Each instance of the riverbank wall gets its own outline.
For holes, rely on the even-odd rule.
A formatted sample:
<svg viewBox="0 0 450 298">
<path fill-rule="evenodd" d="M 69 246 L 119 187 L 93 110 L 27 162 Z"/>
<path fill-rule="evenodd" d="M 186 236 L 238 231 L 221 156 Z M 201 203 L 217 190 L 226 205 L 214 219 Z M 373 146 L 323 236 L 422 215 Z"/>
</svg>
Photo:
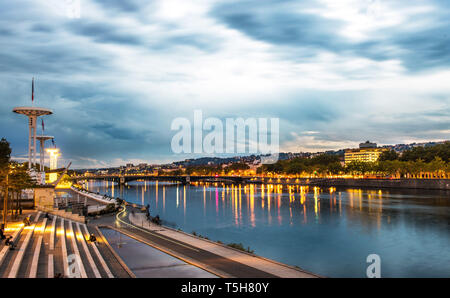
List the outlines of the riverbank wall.
<svg viewBox="0 0 450 298">
<path fill-rule="evenodd" d="M 384 188 L 407 189 L 423 189 L 446 190 L 450 191 L 450 179 L 341 179 L 337 179 L 310 179 L 306 183 L 306 185 L 324 187 L 339 187 L 362 188 Z"/>
</svg>

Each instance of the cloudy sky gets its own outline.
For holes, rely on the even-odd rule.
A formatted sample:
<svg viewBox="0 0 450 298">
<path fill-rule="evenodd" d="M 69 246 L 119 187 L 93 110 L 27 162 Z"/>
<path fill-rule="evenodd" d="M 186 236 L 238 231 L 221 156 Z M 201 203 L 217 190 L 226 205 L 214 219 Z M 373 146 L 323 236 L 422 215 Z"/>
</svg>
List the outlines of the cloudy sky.
<svg viewBox="0 0 450 298">
<path fill-rule="evenodd" d="M 27 124 L 24 118 L 11 112 L 12 107 L 30 105 L 31 77 L 36 77 L 35 105 L 52 108 L 56 114 L 45 118 L 46 133 L 55 136 L 57 146 L 61 148 L 64 161 L 72 160 L 75 168 L 119 165 L 128 162 L 157 163 L 183 159 L 188 156 L 172 154 L 170 143 L 175 132 L 170 130 L 172 120 L 177 117 L 193 118 L 193 110 L 200 109 L 205 117 L 276 117 L 280 118 L 280 145 L 282 151 L 319 151 L 352 147 L 367 139 L 384 144 L 450 139 L 450 6 L 448 1 L 323 0 L 311 1 L 268 0 L 215 1 L 211 0 L 80 0 L 80 18 L 67 4 L 77 0 L 0 0 L 0 135 L 11 141 L 14 158 L 25 158 L 27 150 Z"/>
</svg>

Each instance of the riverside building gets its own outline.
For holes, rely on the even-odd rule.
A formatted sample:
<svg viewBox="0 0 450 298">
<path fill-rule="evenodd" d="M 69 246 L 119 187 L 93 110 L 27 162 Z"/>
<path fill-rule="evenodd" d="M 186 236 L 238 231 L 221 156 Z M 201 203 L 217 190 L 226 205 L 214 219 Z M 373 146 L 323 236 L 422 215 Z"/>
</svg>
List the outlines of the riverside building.
<svg viewBox="0 0 450 298">
<path fill-rule="evenodd" d="M 359 144 L 359 149 L 349 149 L 345 151 L 345 163 L 346 165 L 354 161 L 365 162 L 372 162 L 377 161 L 379 157 L 383 152 L 387 150 L 386 148 L 378 148 L 376 143 L 371 143 L 372 142 L 368 141 Z"/>
</svg>

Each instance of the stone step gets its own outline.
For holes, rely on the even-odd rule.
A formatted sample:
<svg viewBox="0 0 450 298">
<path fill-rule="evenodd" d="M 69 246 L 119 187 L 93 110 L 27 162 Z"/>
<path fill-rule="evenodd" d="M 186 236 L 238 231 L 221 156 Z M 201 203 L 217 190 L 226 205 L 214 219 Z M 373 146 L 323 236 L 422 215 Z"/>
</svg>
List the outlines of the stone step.
<svg viewBox="0 0 450 298">
<path fill-rule="evenodd" d="M 22 240 L 19 246 L 18 244 L 16 250 L 17 251 L 16 256 L 7 276 L 9 278 L 16 278 L 18 274 L 23 259 L 26 251 L 27 251 L 29 243 L 32 238 L 36 224 L 35 222 L 33 225 L 24 228 L 26 234 L 24 236 L 23 242 Z M 36 217 L 36 222 L 38 219 L 40 214 L 39 213 Z"/>
<path fill-rule="evenodd" d="M 71 244 L 71 254 L 68 255 L 69 267 L 69 275 L 74 274 L 75 277 L 88 278 L 87 273 L 84 265 L 82 261 L 83 258 L 80 252 L 77 241 L 76 236 L 73 229 L 73 222 L 68 220 L 68 231 L 66 232 L 66 236 L 68 240 Z"/>
<path fill-rule="evenodd" d="M 38 212 L 31 216 L 32 225 L 24 228 L 23 225 L 17 225 L 16 230 L 12 231 L 16 246 L 16 250 L 9 250 L 9 246 L 0 247 L 0 277 L 19 278 L 53 278 L 57 272 L 67 277 L 98 278 L 115 278 L 115 268 L 111 268 L 103 256 L 104 248 L 99 248 L 97 243 L 90 243 L 89 238 L 90 232 L 87 225 L 52 215 L 48 218 L 42 217 L 42 213 Z M 112 257 L 107 253 L 106 260 Z"/>
<path fill-rule="evenodd" d="M 89 242 L 91 241 L 86 241 L 88 245 L 87 245 L 90 251 L 96 265 L 102 277 L 107 278 L 113 278 L 114 276 L 109 267 L 105 261 L 99 250 L 97 246 L 97 243 Z M 86 225 L 84 224 L 80 224 L 80 227 L 85 239 L 89 239 L 90 235 Z"/>
<path fill-rule="evenodd" d="M 2 241 L 3 244 L 1 249 L 0 252 L 0 272 L 3 265 L 3 263 L 9 261 L 7 258 L 8 254 L 12 254 L 10 251 L 9 246 L 4 245 L 4 241 Z M 9 233 L 5 233 L 5 237 L 6 235 L 7 237 L 11 235 L 14 243 L 17 243 L 18 239 L 19 239 L 24 227 L 22 223 L 21 225 L 18 225 L 13 232 L 12 235 Z"/>
<path fill-rule="evenodd" d="M 79 223 L 74 223 L 76 236 L 76 239 L 80 247 L 80 253 L 81 253 L 80 257 L 87 263 L 85 267 L 88 277 L 93 278 L 101 278 L 101 276 L 100 272 L 86 243 L 86 239 L 84 235 L 81 230 L 80 225 Z"/>
<path fill-rule="evenodd" d="M 51 245 L 51 237 L 49 240 L 49 247 L 48 254 L 53 256 L 53 274 L 51 277 L 55 277 L 55 274 L 59 274 L 64 275 L 65 271 L 64 261 L 67 260 L 67 249 L 63 248 L 62 240 L 63 238 L 65 243 L 65 235 L 64 238 L 62 236 L 65 232 L 63 223 L 64 219 L 57 217 L 55 225 L 55 232 L 53 236 L 53 248 Z M 48 269 L 46 274 L 51 274 L 50 269 Z M 48 260 L 48 266 L 50 266 L 50 260 Z M 64 250 L 65 252 L 65 259 L 64 258 Z"/>
<path fill-rule="evenodd" d="M 39 262 L 39 257 L 41 253 L 42 244 L 45 231 L 46 224 L 48 219 L 44 218 L 42 223 L 40 227 L 35 229 L 35 237 L 37 237 L 36 245 L 35 246 L 33 250 L 33 258 L 32 258 L 30 267 L 28 277 L 32 278 L 36 278 L 37 277 L 37 273 Z"/>
<path fill-rule="evenodd" d="M 98 232 L 97 227 L 89 225 L 88 224 L 86 233 L 89 234 L 91 233 L 95 235 L 97 239 L 97 243 L 94 244 L 102 257 L 108 264 L 108 268 L 111 274 L 110 277 L 123 278 L 130 278 L 130 276 L 117 261 L 116 258 L 104 241 L 104 240 Z"/>
</svg>

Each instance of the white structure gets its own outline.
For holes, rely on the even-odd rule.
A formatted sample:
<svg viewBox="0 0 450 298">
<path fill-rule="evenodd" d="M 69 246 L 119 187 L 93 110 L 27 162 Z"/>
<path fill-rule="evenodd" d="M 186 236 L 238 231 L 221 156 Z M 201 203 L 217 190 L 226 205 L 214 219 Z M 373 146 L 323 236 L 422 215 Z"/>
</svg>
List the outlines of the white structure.
<svg viewBox="0 0 450 298">
<path fill-rule="evenodd" d="M 54 139 L 54 137 L 52 136 L 45 136 L 41 135 L 36 137 L 40 142 L 40 172 L 44 172 L 45 153 L 44 148 L 45 150 L 45 141 L 47 140 Z"/>
<path fill-rule="evenodd" d="M 44 152 L 45 145 L 45 141 L 47 140 L 54 139 L 54 137 L 52 136 L 47 136 L 41 135 L 36 137 L 39 140 L 40 144 L 40 184 L 43 185 L 45 184 L 45 150 Z"/>
<path fill-rule="evenodd" d="M 13 109 L 13 112 L 27 116 L 29 119 L 29 143 L 28 154 L 29 170 L 36 162 L 36 127 L 37 117 L 41 116 L 53 114 L 52 110 L 44 108 L 36 107 L 17 107 Z"/>
<path fill-rule="evenodd" d="M 57 168 L 57 162 L 59 155 L 60 157 L 59 149 L 55 148 L 50 148 L 45 150 L 50 154 L 50 170 L 58 169 Z M 57 180 L 57 173 L 50 173 L 49 176 L 49 183 L 51 183 Z"/>
</svg>

